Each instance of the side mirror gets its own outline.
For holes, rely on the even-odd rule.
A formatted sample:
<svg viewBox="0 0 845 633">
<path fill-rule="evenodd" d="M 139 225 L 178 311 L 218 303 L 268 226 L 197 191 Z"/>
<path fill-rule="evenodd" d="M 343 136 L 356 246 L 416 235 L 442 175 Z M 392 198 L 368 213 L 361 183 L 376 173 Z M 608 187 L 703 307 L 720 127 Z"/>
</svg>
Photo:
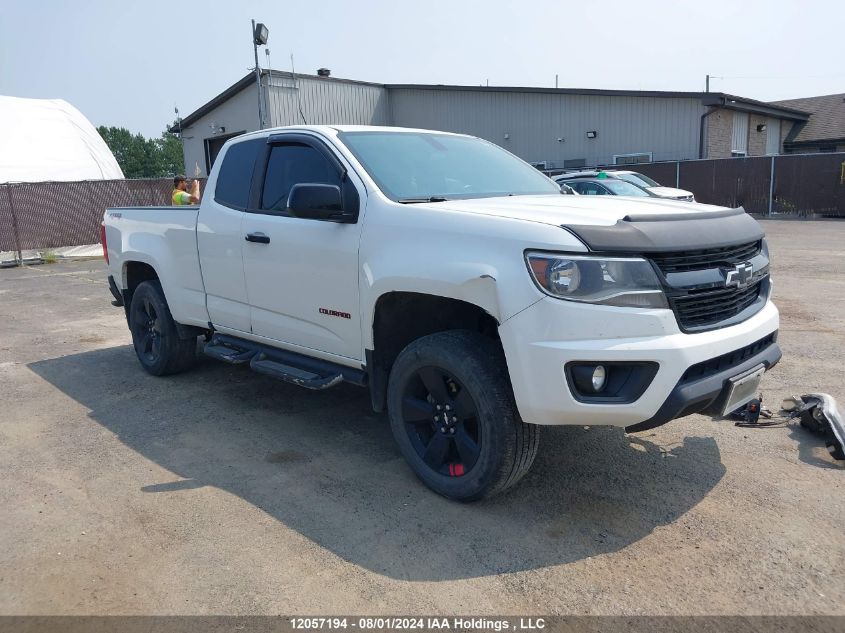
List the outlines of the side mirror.
<svg viewBox="0 0 845 633">
<path fill-rule="evenodd" d="M 295 217 L 313 219 L 330 220 L 342 222 L 351 220 L 352 215 L 343 212 L 343 202 L 340 187 L 328 184 L 304 183 L 293 185 L 290 191 L 287 205 L 289 210 Z"/>
</svg>

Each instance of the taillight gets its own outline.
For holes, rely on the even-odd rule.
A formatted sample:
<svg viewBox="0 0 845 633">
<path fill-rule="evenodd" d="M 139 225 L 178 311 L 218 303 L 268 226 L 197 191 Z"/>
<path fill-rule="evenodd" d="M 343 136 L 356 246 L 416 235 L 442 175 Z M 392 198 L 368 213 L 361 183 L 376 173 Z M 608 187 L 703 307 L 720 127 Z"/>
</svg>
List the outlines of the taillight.
<svg viewBox="0 0 845 633">
<path fill-rule="evenodd" d="M 103 255 L 105 260 L 107 264 L 109 264 L 109 260 L 107 244 L 106 235 L 106 228 L 104 222 L 100 226 L 100 240 L 103 250 Z"/>
</svg>

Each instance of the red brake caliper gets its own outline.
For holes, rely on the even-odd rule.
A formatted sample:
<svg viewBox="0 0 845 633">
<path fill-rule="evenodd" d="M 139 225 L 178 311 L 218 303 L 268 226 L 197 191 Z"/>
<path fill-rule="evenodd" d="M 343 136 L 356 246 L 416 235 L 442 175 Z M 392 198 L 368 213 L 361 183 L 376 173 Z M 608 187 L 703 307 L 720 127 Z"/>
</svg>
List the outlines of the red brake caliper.
<svg viewBox="0 0 845 633">
<path fill-rule="evenodd" d="M 463 476 L 465 473 L 464 465 L 461 463 L 449 463 L 449 472 L 450 476 Z"/>
</svg>

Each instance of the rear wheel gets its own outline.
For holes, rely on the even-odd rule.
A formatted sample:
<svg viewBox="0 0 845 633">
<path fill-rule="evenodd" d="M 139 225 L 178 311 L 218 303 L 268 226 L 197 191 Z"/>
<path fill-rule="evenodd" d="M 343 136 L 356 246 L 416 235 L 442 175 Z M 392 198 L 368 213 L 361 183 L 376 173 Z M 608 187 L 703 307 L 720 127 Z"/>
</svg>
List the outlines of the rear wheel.
<svg viewBox="0 0 845 633">
<path fill-rule="evenodd" d="M 425 484 L 440 494 L 453 499 L 468 501 L 494 495 L 512 486 L 529 470 L 537 451 L 539 436 L 539 427 L 522 423 L 516 409 L 501 348 L 489 338 L 470 331 L 450 331 L 426 336 L 412 343 L 400 353 L 391 371 L 388 387 L 388 408 L 392 431 L 401 451 L 415 473 Z"/>
<path fill-rule="evenodd" d="M 196 337 L 185 339 L 179 338 L 176 326 L 158 281 L 145 281 L 138 285 L 133 294 L 129 314 L 129 325 L 136 354 L 143 367 L 148 373 L 158 376 L 176 373 L 186 370 L 194 363 L 196 352 Z"/>
</svg>

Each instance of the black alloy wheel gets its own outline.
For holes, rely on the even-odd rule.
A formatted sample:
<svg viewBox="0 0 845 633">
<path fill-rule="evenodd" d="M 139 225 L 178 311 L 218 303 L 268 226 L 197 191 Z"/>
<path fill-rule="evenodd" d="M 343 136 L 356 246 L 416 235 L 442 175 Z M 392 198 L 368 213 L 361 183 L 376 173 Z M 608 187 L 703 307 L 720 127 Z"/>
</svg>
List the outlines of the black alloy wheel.
<svg viewBox="0 0 845 633">
<path fill-rule="evenodd" d="M 452 499 L 470 501 L 498 494 L 517 483 L 530 468 L 536 454 L 539 440 L 539 427 L 522 422 L 517 410 L 501 344 L 498 340 L 473 331 L 451 330 L 423 336 L 407 345 L 393 363 L 388 381 L 387 406 L 392 432 L 402 454 L 418 478 L 435 492 Z"/>
<path fill-rule="evenodd" d="M 156 376 L 178 373 L 187 369 L 195 362 L 197 337 L 189 335 L 182 337 L 171 313 L 160 284 L 156 279 L 140 283 L 132 294 L 129 312 L 129 326 L 136 354 L 143 368 L 149 373 Z"/>
<path fill-rule="evenodd" d="M 477 408 L 468 390 L 449 372 L 437 367 L 427 366 L 418 369 L 407 383 L 404 391 L 402 416 L 409 439 L 420 458 L 434 471 L 442 475 L 456 477 L 462 476 L 471 471 L 478 459 L 482 440 Z"/>
<path fill-rule="evenodd" d="M 139 301 L 133 303 L 132 308 L 133 338 L 138 342 L 136 350 L 140 358 L 148 364 L 153 364 L 159 361 L 161 356 L 162 328 L 161 321 L 155 307 L 149 297 L 144 297 Z"/>
</svg>

